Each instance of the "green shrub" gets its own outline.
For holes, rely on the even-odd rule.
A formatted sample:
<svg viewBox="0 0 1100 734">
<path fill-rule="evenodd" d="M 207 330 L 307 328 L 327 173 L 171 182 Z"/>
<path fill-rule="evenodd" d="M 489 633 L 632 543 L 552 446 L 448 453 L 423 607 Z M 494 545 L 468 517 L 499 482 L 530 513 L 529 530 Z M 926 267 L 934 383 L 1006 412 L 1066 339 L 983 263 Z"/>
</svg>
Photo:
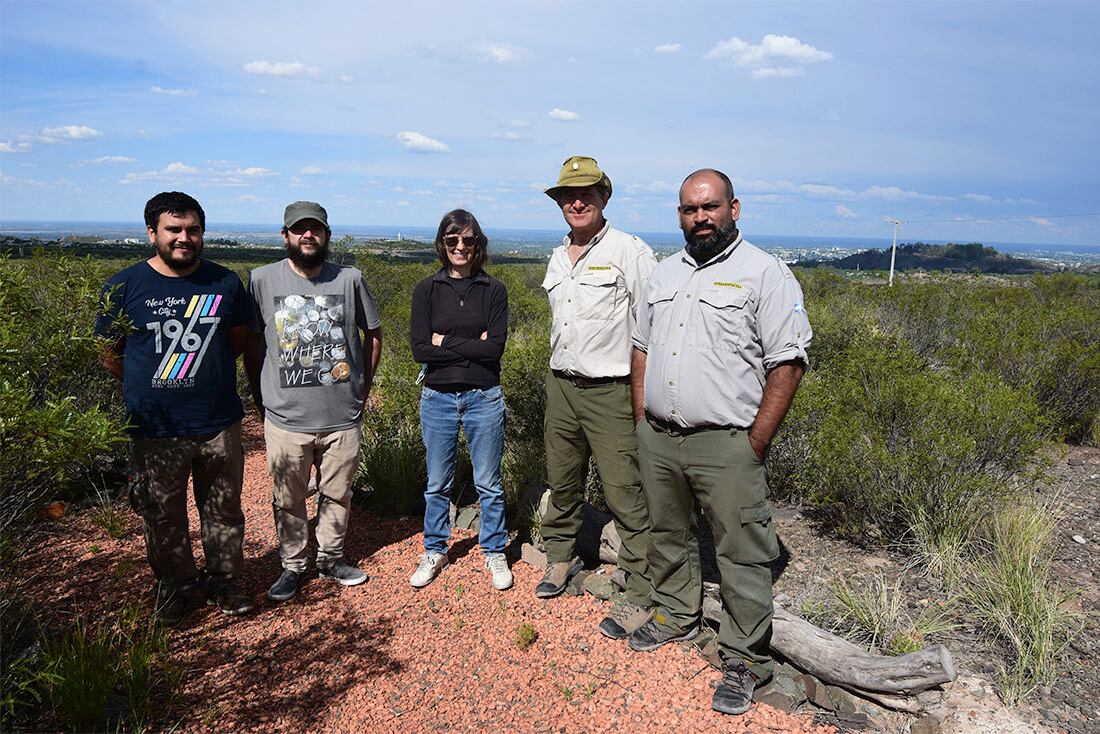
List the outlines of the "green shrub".
<svg viewBox="0 0 1100 734">
<path fill-rule="evenodd" d="M 807 375 L 775 454 L 777 489 L 786 494 L 832 508 L 840 532 L 851 537 L 884 540 L 910 538 L 933 544 L 968 531 L 1002 498 L 1009 494 L 1012 475 L 1026 468 L 1040 446 L 1042 425 L 1034 401 L 985 374 L 960 375 L 932 370 L 902 341 L 883 336 L 863 336 L 850 345 L 829 365 Z"/>
</svg>

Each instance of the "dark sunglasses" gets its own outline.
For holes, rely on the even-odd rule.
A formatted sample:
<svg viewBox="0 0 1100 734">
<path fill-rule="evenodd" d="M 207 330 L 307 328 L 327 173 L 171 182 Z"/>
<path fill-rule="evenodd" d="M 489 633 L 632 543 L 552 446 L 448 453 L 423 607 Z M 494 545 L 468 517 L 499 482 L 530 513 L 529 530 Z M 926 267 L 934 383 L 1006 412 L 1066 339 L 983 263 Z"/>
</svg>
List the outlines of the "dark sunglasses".
<svg viewBox="0 0 1100 734">
<path fill-rule="evenodd" d="M 443 240 L 445 247 L 449 250 L 457 249 L 460 243 L 468 250 L 476 250 L 478 246 L 477 237 L 474 235 L 465 235 L 449 234 L 444 236 Z"/>
</svg>

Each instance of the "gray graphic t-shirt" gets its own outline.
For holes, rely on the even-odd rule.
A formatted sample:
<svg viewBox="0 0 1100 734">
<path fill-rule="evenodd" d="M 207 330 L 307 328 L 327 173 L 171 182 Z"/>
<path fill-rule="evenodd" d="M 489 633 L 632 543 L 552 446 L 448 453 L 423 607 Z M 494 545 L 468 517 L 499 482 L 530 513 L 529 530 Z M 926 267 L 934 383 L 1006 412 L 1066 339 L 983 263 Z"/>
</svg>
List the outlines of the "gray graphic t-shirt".
<svg viewBox="0 0 1100 734">
<path fill-rule="evenodd" d="M 263 336 L 264 348 L 261 389 L 267 416 L 276 426 L 295 432 L 321 432 L 351 428 L 361 419 L 364 389 L 364 353 L 360 331 L 378 328 L 381 322 L 369 290 L 359 269 L 326 263 L 318 277 L 311 279 L 300 276 L 284 260 L 252 270 L 248 290 L 255 304 L 252 329 Z"/>
</svg>

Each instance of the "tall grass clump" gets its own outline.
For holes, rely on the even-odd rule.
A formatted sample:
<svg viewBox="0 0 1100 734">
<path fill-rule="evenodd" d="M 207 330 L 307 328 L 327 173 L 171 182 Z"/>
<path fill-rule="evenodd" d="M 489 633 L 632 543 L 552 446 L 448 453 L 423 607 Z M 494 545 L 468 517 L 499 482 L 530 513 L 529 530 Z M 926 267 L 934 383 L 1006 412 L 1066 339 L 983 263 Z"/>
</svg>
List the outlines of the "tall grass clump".
<svg viewBox="0 0 1100 734">
<path fill-rule="evenodd" d="M 1001 667 L 1000 692 L 1007 703 L 1015 704 L 1040 685 L 1049 684 L 1054 678 L 1059 660 L 1071 639 L 1080 628 L 1080 616 L 1072 608 L 1073 595 L 1058 587 L 1052 575 L 1052 536 L 1061 519 L 1052 503 L 1023 502 L 1009 505 L 987 518 L 980 529 L 978 551 L 970 566 L 964 584 L 964 595 L 988 633 L 1006 645 L 1010 653 L 1008 664 Z"/>
</svg>

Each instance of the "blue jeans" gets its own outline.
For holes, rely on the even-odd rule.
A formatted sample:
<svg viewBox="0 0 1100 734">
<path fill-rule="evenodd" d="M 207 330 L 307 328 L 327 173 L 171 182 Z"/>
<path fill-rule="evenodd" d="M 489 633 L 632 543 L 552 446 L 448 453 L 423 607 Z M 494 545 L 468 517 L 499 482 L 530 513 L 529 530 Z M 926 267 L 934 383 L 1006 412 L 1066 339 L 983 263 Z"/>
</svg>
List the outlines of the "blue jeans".
<svg viewBox="0 0 1100 734">
<path fill-rule="evenodd" d="M 453 392 L 440 392 L 427 387 L 422 388 L 420 407 L 422 434 L 425 447 L 428 479 L 425 493 L 424 546 L 428 552 L 445 553 L 450 535 L 449 507 L 453 485 L 459 428 L 465 432 L 473 469 L 473 476 L 480 502 L 480 520 L 479 543 L 484 553 L 502 553 L 507 539 L 504 494 L 501 475 L 506 410 L 501 387 Z"/>
</svg>

